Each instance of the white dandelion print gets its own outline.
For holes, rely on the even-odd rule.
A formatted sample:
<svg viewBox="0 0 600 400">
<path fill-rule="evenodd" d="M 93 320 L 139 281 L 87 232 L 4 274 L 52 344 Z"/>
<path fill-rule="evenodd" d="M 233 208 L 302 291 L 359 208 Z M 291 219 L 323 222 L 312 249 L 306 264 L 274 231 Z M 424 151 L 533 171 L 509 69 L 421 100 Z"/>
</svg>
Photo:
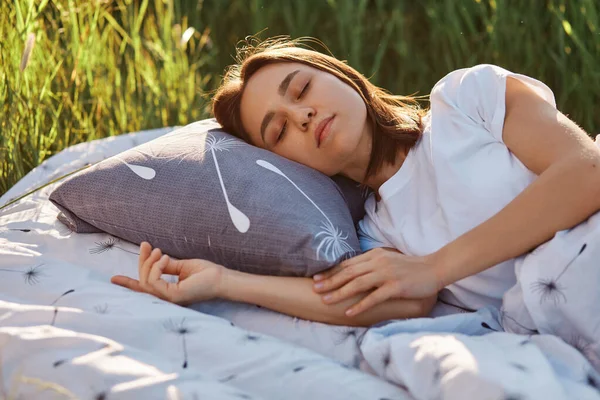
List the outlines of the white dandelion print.
<svg viewBox="0 0 600 400">
<path fill-rule="evenodd" d="M 249 218 L 240 210 L 232 204 L 228 197 L 223 178 L 221 173 L 216 155 L 216 151 L 228 151 L 237 147 L 241 147 L 247 145 L 240 140 L 232 138 L 224 137 L 217 138 L 209 133 L 199 133 L 191 131 L 182 133 L 169 137 L 169 139 L 175 139 L 164 144 L 162 148 L 175 146 L 176 149 L 180 149 L 176 158 L 180 163 L 184 161 L 187 156 L 202 154 L 203 156 L 210 152 L 214 161 L 221 188 L 224 196 L 228 212 L 234 226 L 239 232 L 244 233 L 248 231 L 250 224 Z M 197 143 L 197 141 L 187 141 L 188 136 L 195 136 L 200 134 L 206 135 L 205 142 L 200 145 L 196 144 L 189 145 L 191 143 Z M 140 150 L 136 150 L 140 153 L 155 158 L 159 157 L 160 150 L 156 151 L 150 147 L 150 151 L 155 154 L 149 155 Z M 172 158 L 167 161 L 175 160 Z"/>
<path fill-rule="evenodd" d="M 323 215 L 325 219 L 322 223 L 320 232 L 315 235 L 316 238 L 320 238 L 321 241 L 316 251 L 317 253 L 317 260 L 320 260 L 320 252 L 323 251 L 325 255 L 326 260 L 333 261 L 339 257 L 349 252 L 353 252 L 353 248 L 347 243 L 348 236 L 335 226 L 327 216 L 309 196 L 305 193 L 289 178 L 280 170 L 270 163 L 264 160 L 257 160 L 256 163 L 260 166 L 264 168 L 280 175 L 286 179 L 311 202 L 312 205 Z"/>
<path fill-rule="evenodd" d="M 140 177 L 146 180 L 152 180 L 156 175 L 156 171 L 152 168 L 128 163 L 119 157 L 117 156 L 113 156 L 114 159 L 118 160 L 123 163 L 133 172 Z"/>
<path fill-rule="evenodd" d="M 250 221 L 248 217 L 236 207 L 232 205 L 228 197 L 216 156 L 215 150 L 225 151 L 239 144 L 238 140 L 226 138 L 215 139 L 215 137 L 211 135 L 207 135 L 207 139 L 206 141 L 208 145 L 207 149 L 211 151 L 215 164 L 220 183 L 230 217 L 234 225 L 239 232 L 244 233 L 248 231 L 250 225 Z"/>
</svg>

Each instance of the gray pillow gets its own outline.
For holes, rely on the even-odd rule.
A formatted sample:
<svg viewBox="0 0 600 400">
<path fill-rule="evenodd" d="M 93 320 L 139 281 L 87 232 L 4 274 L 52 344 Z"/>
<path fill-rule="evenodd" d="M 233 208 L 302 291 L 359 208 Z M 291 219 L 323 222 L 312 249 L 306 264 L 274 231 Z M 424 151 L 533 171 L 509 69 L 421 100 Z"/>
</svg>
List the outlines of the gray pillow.
<svg viewBox="0 0 600 400">
<path fill-rule="evenodd" d="M 136 244 L 146 241 L 173 257 L 207 259 L 233 269 L 265 275 L 311 276 L 361 252 L 354 225 L 364 214 L 364 190 L 353 181 L 340 176 L 335 178 L 338 184 L 322 173 L 246 143 L 223 131 L 214 119 L 193 123 L 149 142 L 109 158 L 75 175 L 58 186 L 50 195 L 50 199 L 60 210 L 59 219 L 78 233 L 103 231 Z"/>
</svg>

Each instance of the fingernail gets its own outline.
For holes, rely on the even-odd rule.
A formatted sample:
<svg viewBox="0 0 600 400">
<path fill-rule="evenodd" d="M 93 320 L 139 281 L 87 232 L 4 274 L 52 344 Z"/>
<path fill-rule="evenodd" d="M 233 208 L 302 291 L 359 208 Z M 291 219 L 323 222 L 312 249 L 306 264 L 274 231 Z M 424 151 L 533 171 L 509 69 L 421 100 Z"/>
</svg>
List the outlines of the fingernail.
<svg viewBox="0 0 600 400">
<path fill-rule="evenodd" d="M 323 295 L 323 300 L 328 301 L 332 299 L 332 295 L 325 295 L 324 297 Z"/>
<path fill-rule="evenodd" d="M 313 277 L 314 280 L 321 280 L 323 277 L 323 275 L 319 274 L 315 275 Z"/>
<path fill-rule="evenodd" d="M 354 310 L 350 309 L 348 310 L 347 310 L 345 314 L 348 316 L 351 316 L 354 312 Z"/>
<path fill-rule="evenodd" d="M 324 284 L 322 283 L 316 283 L 315 285 L 314 283 L 314 288 L 319 289 L 323 288 Z"/>
</svg>

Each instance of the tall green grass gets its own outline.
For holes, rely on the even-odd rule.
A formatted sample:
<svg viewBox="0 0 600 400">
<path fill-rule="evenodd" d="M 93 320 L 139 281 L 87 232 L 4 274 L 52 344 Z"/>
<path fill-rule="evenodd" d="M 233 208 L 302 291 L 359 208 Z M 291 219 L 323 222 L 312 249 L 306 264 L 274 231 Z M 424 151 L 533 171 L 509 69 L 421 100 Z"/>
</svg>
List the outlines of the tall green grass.
<svg viewBox="0 0 600 400">
<path fill-rule="evenodd" d="M 322 40 L 334 55 L 347 61 L 377 84 L 397 94 L 427 94 L 434 83 L 451 70 L 480 63 L 494 63 L 542 80 L 554 90 L 559 108 L 592 134 L 600 130 L 600 4 L 595 0 L 422 0 L 226 0 L 10 0 L 0 15 L 0 194 L 49 156 L 75 143 L 137 130 L 184 124 L 209 116 L 209 92 L 215 88 L 225 67 L 232 62 L 236 43 L 246 36 L 262 31 L 261 38 L 277 35 L 312 36 Z M 33 47 L 27 58 L 28 41 Z"/>
</svg>

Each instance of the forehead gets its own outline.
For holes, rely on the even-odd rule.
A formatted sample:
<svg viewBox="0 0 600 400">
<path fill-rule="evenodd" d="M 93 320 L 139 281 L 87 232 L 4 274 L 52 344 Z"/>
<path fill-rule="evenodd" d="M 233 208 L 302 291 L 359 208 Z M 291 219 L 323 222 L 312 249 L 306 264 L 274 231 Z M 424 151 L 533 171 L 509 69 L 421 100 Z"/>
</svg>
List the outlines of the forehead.
<svg viewBox="0 0 600 400">
<path fill-rule="evenodd" d="M 278 88 L 282 81 L 289 73 L 296 70 L 305 71 L 313 70 L 314 69 L 301 63 L 285 62 L 264 65 L 252 75 L 246 84 L 242 96 L 240 106 L 241 118 L 244 128 L 250 136 L 253 143 L 262 147 L 265 146 L 260 135 L 260 126 L 263 118 L 276 102 L 283 100 L 278 93 Z"/>
</svg>

